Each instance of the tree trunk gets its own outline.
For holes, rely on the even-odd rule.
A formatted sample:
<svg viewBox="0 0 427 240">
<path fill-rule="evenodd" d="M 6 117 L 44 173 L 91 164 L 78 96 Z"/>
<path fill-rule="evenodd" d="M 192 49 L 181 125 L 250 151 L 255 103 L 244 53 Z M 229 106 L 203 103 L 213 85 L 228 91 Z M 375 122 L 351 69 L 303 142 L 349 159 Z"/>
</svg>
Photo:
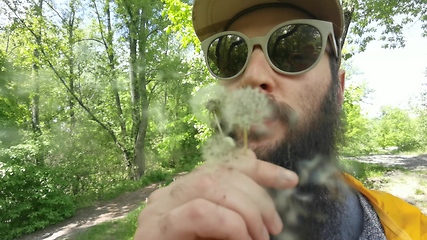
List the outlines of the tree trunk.
<svg viewBox="0 0 427 240">
<path fill-rule="evenodd" d="M 40 110 L 39 107 L 40 102 L 39 87 L 39 67 L 35 60 L 33 63 L 32 70 L 33 93 L 32 95 L 31 102 L 31 119 L 32 127 L 33 131 L 36 136 L 40 136 L 41 134 L 39 115 Z M 39 59 L 39 53 L 37 49 L 35 49 L 33 55 L 35 59 Z"/>
<path fill-rule="evenodd" d="M 106 6 L 105 8 L 105 12 L 107 16 L 107 35 L 105 41 L 105 46 L 109 61 L 109 68 L 112 77 L 110 81 L 111 83 L 112 94 L 113 94 L 115 101 L 117 113 L 120 125 L 122 139 L 126 139 L 127 132 L 126 125 L 123 116 L 123 112 L 121 104 L 121 101 L 117 85 L 115 70 L 116 63 L 115 62 L 115 57 L 113 49 L 114 49 L 113 42 L 113 38 L 114 32 L 113 34 L 111 19 L 110 0 L 105 1 Z"/>
<path fill-rule="evenodd" d="M 70 16 L 68 22 L 68 42 L 70 50 L 69 57 L 68 55 L 69 75 L 69 84 L 71 93 L 75 93 L 75 89 L 74 85 L 75 81 L 74 60 L 74 47 L 75 43 L 74 34 L 75 11 L 74 6 L 70 6 L 71 10 Z M 76 118 L 75 120 L 74 98 L 70 94 L 68 102 L 69 106 L 70 128 L 71 132 L 72 132 L 75 126 Z"/>
<path fill-rule="evenodd" d="M 41 63 L 39 47 L 41 46 L 41 36 L 42 32 L 41 30 L 41 26 L 39 26 L 37 36 L 35 36 L 36 46 L 33 52 L 33 57 L 32 74 L 33 90 L 33 94 L 31 98 L 31 118 L 32 128 L 36 141 L 39 141 L 39 137 L 43 134 L 40 127 L 40 92 L 39 71 L 40 67 L 39 66 L 40 61 Z M 35 165 L 44 165 L 43 143 L 39 142 L 40 147 L 39 152 L 35 158 Z M 36 18 L 42 18 L 42 14 L 43 0 L 39 0 L 38 5 L 35 6 Z"/>
<path fill-rule="evenodd" d="M 138 179 L 142 177 L 144 175 L 145 171 L 146 164 L 145 149 L 144 151 L 145 145 L 146 134 L 148 123 L 148 118 L 147 114 L 144 114 L 142 118 L 135 144 L 134 153 L 134 157 L 133 161 L 135 166 L 134 169 L 134 179 Z M 143 108 L 143 112 L 146 113 L 148 110 L 148 106 Z"/>
<path fill-rule="evenodd" d="M 140 97 L 138 79 L 137 75 L 138 71 L 137 58 L 137 41 L 135 37 L 136 31 L 131 30 L 135 26 L 129 26 L 130 31 L 129 36 L 130 57 L 129 61 L 130 71 L 129 75 L 130 79 L 130 90 L 132 109 L 132 120 L 131 139 L 133 139 L 133 145 L 136 146 L 137 138 L 139 130 L 138 128 L 141 124 L 141 117 L 140 113 L 141 109 L 139 103 L 140 105 Z M 134 173 L 134 169 L 135 167 L 133 163 L 135 156 L 133 158 L 127 160 L 132 161 L 127 163 L 128 167 L 130 167 L 129 171 L 131 179 L 139 178 Z"/>
<path fill-rule="evenodd" d="M 146 29 L 146 19 L 142 10 L 138 18 L 138 46 L 138 61 L 139 65 L 138 68 L 138 79 L 140 98 L 140 122 L 138 126 L 138 135 L 137 133 L 134 149 L 134 162 L 136 180 L 142 177 L 145 171 L 145 147 L 146 133 L 148 125 L 148 107 L 149 107 L 147 90 L 146 69 L 146 36 L 147 38 Z"/>
<path fill-rule="evenodd" d="M 40 89 L 39 77 L 39 73 L 40 53 L 38 48 L 41 46 L 41 25 L 38 32 L 38 36 L 35 36 L 36 46 L 33 52 L 33 56 L 34 58 L 32 68 L 32 80 L 34 88 L 33 91 L 33 95 L 31 101 L 31 118 L 32 128 L 35 135 L 37 137 L 41 135 L 40 122 L 39 115 L 40 110 L 39 108 L 40 102 L 39 87 Z M 42 15 L 42 8 L 43 0 L 39 0 L 38 5 L 35 6 L 36 17 L 41 19 Z"/>
<path fill-rule="evenodd" d="M 139 179 L 145 173 L 145 141 L 148 122 L 148 98 L 146 86 L 146 23 L 145 12 L 141 9 L 132 9 L 132 6 L 127 5 L 127 10 L 129 14 L 129 19 L 128 23 L 129 33 L 130 59 L 130 79 L 132 107 L 132 125 L 131 136 L 134 141 L 133 149 L 132 170 L 132 179 Z"/>
</svg>

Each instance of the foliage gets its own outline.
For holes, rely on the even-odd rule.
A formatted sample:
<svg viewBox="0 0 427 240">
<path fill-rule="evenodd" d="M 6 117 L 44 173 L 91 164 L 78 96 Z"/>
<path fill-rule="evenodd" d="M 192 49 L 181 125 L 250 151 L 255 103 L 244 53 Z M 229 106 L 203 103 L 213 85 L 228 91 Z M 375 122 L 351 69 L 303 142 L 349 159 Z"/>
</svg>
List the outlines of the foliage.
<svg viewBox="0 0 427 240">
<path fill-rule="evenodd" d="M 346 29 L 342 42 L 342 46 L 348 34 L 348 43 L 359 45 L 359 51 L 364 51 L 368 43 L 374 40 L 380 40 L 384 42 L 383 47 L 390 48 L 405 47 L 405 41 L 402 31 L 405 27 L 416 21 L 423 21 L 422 27 L 424 31 L 423 36 L 427 35 L 427 1 L 395 0 L 384 1 L 370 0 L 365 1 L 353 0 L 342 0 L 344 11 Z M 352 53 L 348 53 L 345 58 L 351 57 Z"/>
<path fill-rule="evenodd" d="M 199 162 L 198 147 L 203 138 L 196 138 L 200 132 L 190 114 L 188 101 L 195 86 L 202 85 L 208 74 L 199 58 L 185 60 L 180 51 L 184 51 L 174 33 L 163 31 L 169 24 L 168 19 L 160 17 L 164 6 L 156 1 L 112 1 L 91 0 L 88 6 L 86 1 L 72 0 L 64 3 L 56 1 L 40 1 L 29 3 L 22 1 L 4 1 L 1 11 L 7 12 L 8 21 L 0 31 L 0 70 L 0 112 L 1 140 L 0 156 L 3 162 L 15 166 L 25 167 L 34 165 L 46 172 L 61 172 L 61 179 L 67 179 L 62 188 L 78 208 L 88 206 L 97 200 L 110 199 L 125 191 L 130 191 L 154 181 L 170 180 L 172 174 L 182 169 L 190 169 Z M 10 194 L 18 193 L 24 188 L 17 186 L 10 190 Z M 35 120 L 40 130 L 36 135 L 32 126 Z M 158 111 L 163 125 L 158 125 L 158 118 L 152 114 Z M 143 174 L 147 175 L 136 181 Z"/>
<path fill-rule="evenodd" d="M 418 120 L 419 129 L 418 134 L 419 138 L 418 139 L 420 146 L 426 150 L 427 150 L 427 111 L 425 110 L 421 112 L 417 120 Z"/>
<path fill-rule="evenodd" d="M 418 132 L 414 121 L 409 115 L 408 111 L 403 110 L 395 107 L 386 106 L 382 108 L 380 117 L 378 120 L 378 125 L 377 140 L 379 144 L 383 149 L 387 147 L 397 147 L 401 151 L 405 151 L 412 150 L 420 146 L 418 142 L 416 137 Z"/>
<path fill-rule="evenodd" d="M 185 48 L 191 44 L 198 50 L 200 50 L 200 46 L 199 46 L 197 38 L 192 27 L 192 21 L 191 12 L 192 8 L 190 4 L 186 3 L 181 0 L 163 0 L 165 7 L 162 13 L 163 17 L 167 16 L 167 17 L 171 23 L 166 29 L 167 34 L 173 32 L 177 33 L 177 40 L 180 40 L 183 48 Z"/>
<path fill-rule="evenodd" d="M 375 148 L 376 148 L 373 136 L 372 134 L 373 132 L 372 120 L 368 119 L 362 111 L 361 106 L 362 101 L 365 96 L 367 92 L 366 85 L 354 85 L 347 87 L 345 93 L 343 107 L 344 112 L 343 112 L 345 128 L 345 132 L 343 144 L 341 146 L 341 152 L 346 155 L 353 155 L 368 154 L 374 152 Z"/>
<path fill-rule="evenodd" d="M 372 187 L 369 181 L 369 178 L 376 177 L 380 177 L 384 176 L 387 172 L 398 170 L 403 170 L 402 168 L 398 167 L 387 167 L 383 165 L 379 164 L 366 163 L 360 162 L 354 159 L 345 158 L 341 160 L 341 165 L 344 171 L 348 173 L 356 178 L 360 181 L 366 186 L 368 187 Z"/>
<path fill-rule="evenodd" d="M 153 142 L 153 151 L 156 156 L 156 160 L 160 163 L 162 167 L 166 168 L 179 169 L 183 169 L 187 167 L 186 165 L 193 165 L 200 161 L 200 153 L 198 147 L 201 142 L 193 137 L 198 134 L 197 130 L 193 127 L 194 123 L 194 119 L 190 116 L 187 116 L 167 124 L 166 129 L 174 129 L 178 128 L 187 130 L 182 132 L 166 131 L 171 134 L 166 134 L 159 138 L 159 142 Z M 187 151 L 183 153 L 182 149 L 186 149 Z"/>
<path fill-rule="evenodd" d="M 2 196 L 0 200 L 0 230 L 3 234 L 2 239 L 13 239 L 24 234 L 30 233 L 34 231 L 56 223 L 74 214 L 75 207 L 71 197 L 64 191 L 67 187 L 67 182 L 60 173 L 62 172 L 51 168 L 42 168 L 30 165 L 25 167 L 17 165 L 4 164 L 0 162 L 0 192 Z"/>
<path fill-rule="evenodd" d="M 22 90 L 23 88 L 19 81 L 18 74 L 14 73 L 14 67 L 8 59 L 4 52 L 0 50 L 0 146 L 7 147 L 15 143 L 19 142 L 20 136 L 18 130 L 26 120 L 26 105 L 25 94 Z"/>
<path fill-rule="evenodd" d="M 418 132 L 420 137 L 419 137 L 418 141 L 419 141 L 421 146 L 422 146 L 427 150 L 427 99 L 427 82 L 426 82 L 422 84 L 422 88 L 420 96 L 420 101 L 421 103 L 416 110 L 416 111 L 418 115 L 419 132 Z"/>
</svg>

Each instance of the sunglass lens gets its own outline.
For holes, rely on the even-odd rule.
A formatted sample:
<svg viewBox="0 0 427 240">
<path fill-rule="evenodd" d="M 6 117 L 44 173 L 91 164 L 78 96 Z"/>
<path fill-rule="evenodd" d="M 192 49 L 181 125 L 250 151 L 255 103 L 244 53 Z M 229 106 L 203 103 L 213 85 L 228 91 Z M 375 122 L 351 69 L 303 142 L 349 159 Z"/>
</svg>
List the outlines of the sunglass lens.
<svg viewBox="0 0 427 240">
<path fill-rule="evenodd" d="M 248 49 L 246 41 L 242 38 L 236 35 L 229 34 L 216 38 L 209 46 L 207 53 L 207 60 L 208 66 L 213 74 L 221 78 L 229 78 L 234 76 L 244 67 L 248 54 Z"/>
<path fill-rule="evenodd" d="M 322 37 L 318 29 L 310 25 L 302 24 L 293 24 L 291 25 L 287 25 L 280 28 L 273 33 L 269 39 L 268 45 L 268 54 L 271 61 L 276 67 L 285 72 L 290 72 L 290 73 L 303 71 L 311 67 L 317 60 L 319 58 L 322 47 Z"/>
</svg>

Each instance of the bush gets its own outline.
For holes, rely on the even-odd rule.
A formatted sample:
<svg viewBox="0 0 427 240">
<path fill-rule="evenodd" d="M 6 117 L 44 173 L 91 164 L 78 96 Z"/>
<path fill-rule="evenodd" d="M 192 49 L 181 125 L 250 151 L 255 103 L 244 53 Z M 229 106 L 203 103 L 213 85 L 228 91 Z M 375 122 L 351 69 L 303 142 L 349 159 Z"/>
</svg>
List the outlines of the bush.
<svg viewBox="0 0 427 240">
<path fill-rule="evenodd" d="M 12 239 L 59 222 L 64 219 L 72 216 L 75 211 L 75 207 L 71 197 L 66 194 L 63 189 L 66 184 L 65 180 L 61 179 L 61 175 L 53 170 L 41 167 L 31 166 L 7 165 L 0 162 L 0 197 L 0 232 L 2 232 L 2 239 Z"/>
</svg>

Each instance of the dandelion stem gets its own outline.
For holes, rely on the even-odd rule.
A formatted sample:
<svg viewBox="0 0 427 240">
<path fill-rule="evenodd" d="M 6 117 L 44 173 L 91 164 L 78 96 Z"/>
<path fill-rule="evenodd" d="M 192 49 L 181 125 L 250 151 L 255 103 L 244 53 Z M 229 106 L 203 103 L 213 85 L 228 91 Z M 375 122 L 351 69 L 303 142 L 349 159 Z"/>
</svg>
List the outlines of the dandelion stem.
<svg viewBox="0 0 427 240">
<path fill-rule="evenodd" d="M 218 119 L 217 114 L 213 113 L 215 120 L 215 124 L 216 124 L 219 131 L 222 137 L 223 136 L 224 136 L 221 126 Z"/>
<path fill-rule="evenodd" d="M 245 151 L 248 147 L 248 132 L 247 128 L 244 128 L 243 131 L 244 148 Z"/>
</svg>

